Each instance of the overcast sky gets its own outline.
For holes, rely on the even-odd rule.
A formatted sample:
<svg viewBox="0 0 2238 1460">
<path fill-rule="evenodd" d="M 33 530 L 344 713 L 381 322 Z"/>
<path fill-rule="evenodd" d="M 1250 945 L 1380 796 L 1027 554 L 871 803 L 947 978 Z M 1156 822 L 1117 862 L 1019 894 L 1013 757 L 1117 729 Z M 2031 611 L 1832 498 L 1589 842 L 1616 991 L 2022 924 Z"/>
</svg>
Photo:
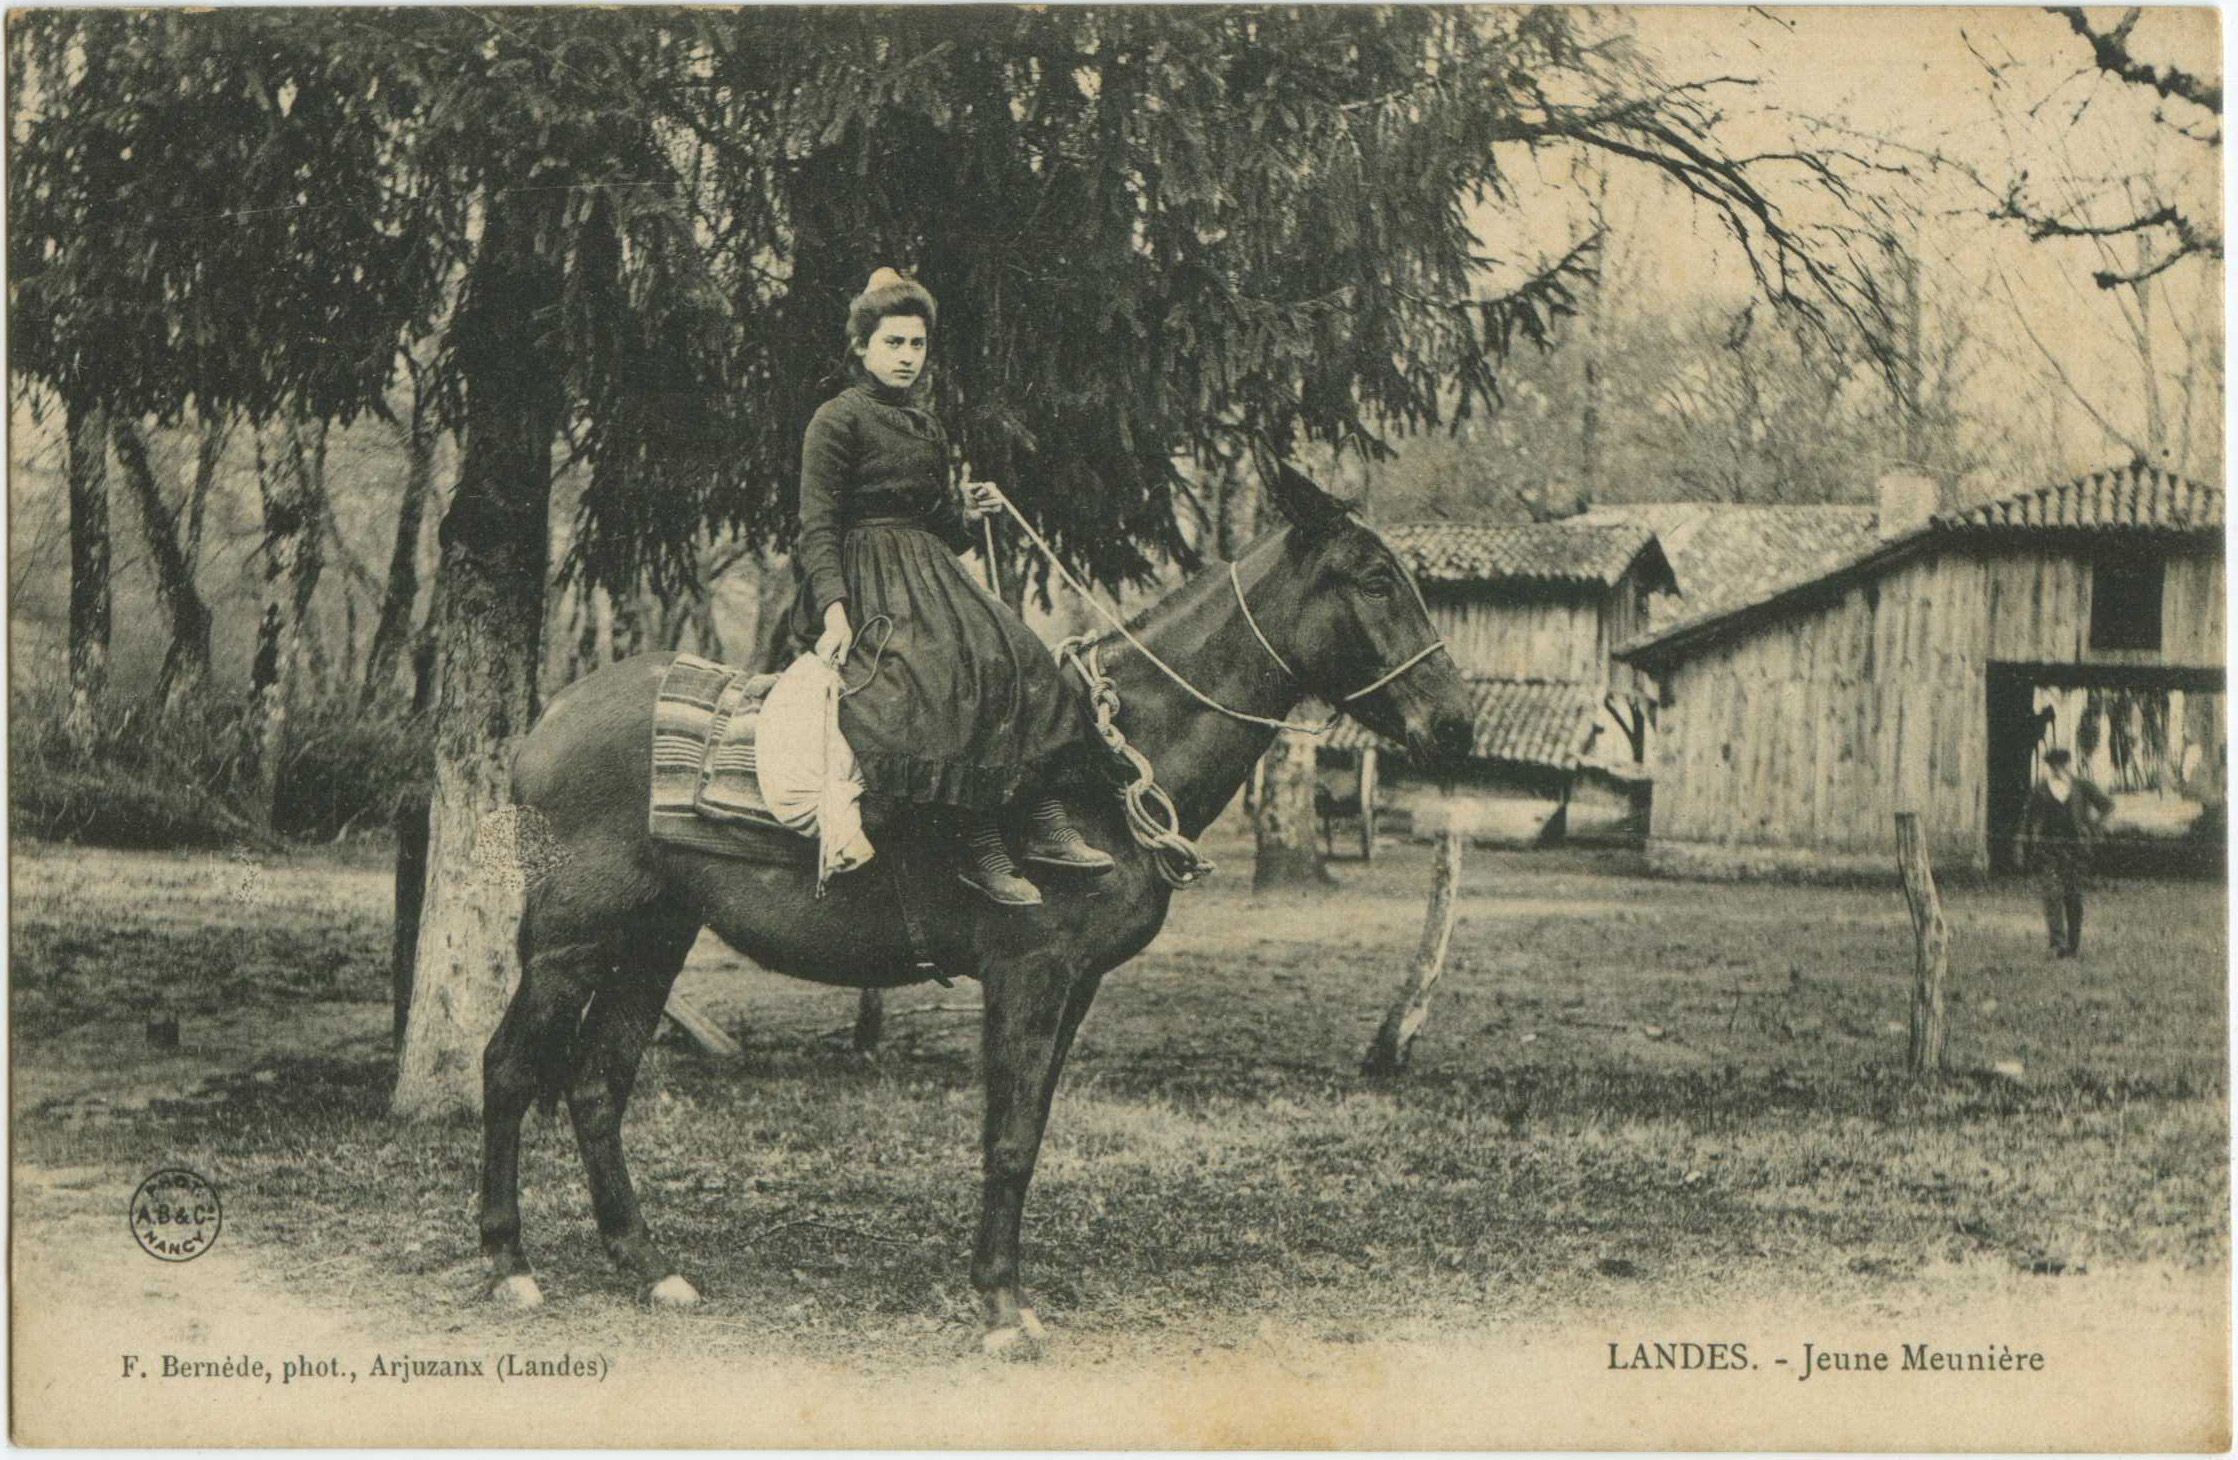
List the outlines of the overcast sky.
<svg viewBox="0 0 2238 1460">
<path fill-rule="evenodd" d="M 1974 390 L 1984 408 L 2013 416 L 2015 429 L 2061 433 L 2059 457 L 2079 471 L 2126 454 L 2071 395 L 2054 411 L 2058 369 L 2116 428 L 2141 437 L 2144 417 L 2143 369 L 2123 301 L 2094 287 L 2088 275 L 2103 263 L 2090 243 L 2028 244 L 2017 226 L 1984 216 L 2017 170 L 2025 167 L 2044 200 L 2086 198 L 2106 223 L 2126 215 L 2120 178 L 2147 172 L 2204 218 L 2220 219 L 2220 150 L 2184 141 L 2153 119 L 2153 96 L 2091 69 L 2088 49 L 2063 20 L 2034 7 L 1733 10 L 1652 5 L 1625 13 L 1668 81 L 1736 75 L 1756 82 L 1720 91 L 1728 147 L 1767 150 L 1842 138 L 1880 161 L 1911 168 L 1911 177 L 1884 179 L 1882 194 L 1907 206 L 1930 304 L 1964 311 L 1986 357 Z M 1745 296 L 1748 278 L 1715 219 L 1662 182 L 1618 165 L 1609 190 L 1642 310 Z M 2170 269 L 2154 292 L 2151 336 L 2165 395 L 2184 366 L 2187 333 L 2206 332 L 2200 349 L 2221 354 L 2221 266 L 2201 258 Z M 2220 76 L 2218 11 L 2197 9 L 2148 12 L 2129 39 L 2138 58 Z M 1540 163 L 1558 170 L 1522 209 L 1485 215 L 1494 251 L 1524 252 L 1516 231 L 1529 228 L 1533 252 L 1584 226 L 1563 162 Z M 2216 426 L 2194 426 L 2210 467 L 2220 460 L 2220 406 L 2204 404 Z M 1799 189 L 1786 194 L 1801 218 L 1817 206 Z M 2172 102 L 2168 114 L 2189 121 L 2202 114 Z M 2121 11 L 2092 12 L 2110 26 Z"/>
</svg>

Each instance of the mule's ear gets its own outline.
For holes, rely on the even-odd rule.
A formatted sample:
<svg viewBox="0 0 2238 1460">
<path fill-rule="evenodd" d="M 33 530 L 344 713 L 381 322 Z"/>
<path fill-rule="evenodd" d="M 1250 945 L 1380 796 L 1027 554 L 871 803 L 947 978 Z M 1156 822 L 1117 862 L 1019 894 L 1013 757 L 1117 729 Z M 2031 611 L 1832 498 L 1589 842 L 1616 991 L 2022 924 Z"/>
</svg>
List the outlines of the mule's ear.
<svg viewBox="0 0 2238 1460">
<path fill-rule="evenodd" d="M 1345 523 L 1349 510 L 1345 503 L 1327 493 L 1286 461 L 1280 461 L 1270 486 L 1270 495 L 1277 509 L 1300 533 L 1309 538 L 1324 536 Z"/>
</svg>

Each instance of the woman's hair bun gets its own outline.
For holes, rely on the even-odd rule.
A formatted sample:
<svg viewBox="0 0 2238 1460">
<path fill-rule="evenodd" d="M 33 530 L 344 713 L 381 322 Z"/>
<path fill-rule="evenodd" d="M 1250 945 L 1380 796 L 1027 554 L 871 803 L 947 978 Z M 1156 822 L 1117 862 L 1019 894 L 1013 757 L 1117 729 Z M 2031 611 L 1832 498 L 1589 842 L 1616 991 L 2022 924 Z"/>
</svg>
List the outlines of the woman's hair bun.
<svg viewBox="0 0 2238 1460">
<path fill-rule="evenodd" d="M 928 329 L 937 323 L 938 306 L 933 296 L 921 284 L 890 267 L 880 267 L 873 271 L 863 291 L 851 302 L 848 313 L 848 339 L 851 346 L 865 343 L 881 318 L 891 315 L 912 315 L 925 319 Z"/>
</svg>

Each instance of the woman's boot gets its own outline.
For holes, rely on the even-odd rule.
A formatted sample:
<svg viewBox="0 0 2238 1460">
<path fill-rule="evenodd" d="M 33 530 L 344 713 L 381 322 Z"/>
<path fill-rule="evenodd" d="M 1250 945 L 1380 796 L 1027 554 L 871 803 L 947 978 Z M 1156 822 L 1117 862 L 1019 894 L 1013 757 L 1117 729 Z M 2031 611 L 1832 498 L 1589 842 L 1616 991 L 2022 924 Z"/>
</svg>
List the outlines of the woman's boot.
<svg viewBox="0 0 2238 1460">
<path fill-rule="evenodd" d="M 1072 821 L 1063 802 L 1053 794 L 1042 798 L 1033 812 L 1024 856 L 1029 861 L 1066 869 L 1097 872 L 1109 871 L 1114 865 L 1113 857 L 1089 844 Z"/>
<path fill-rule="evenodd" d="M 1020 875 L 1008 852 L 999 826 L 993 817 L 981 812 L 966 812 L 963 817 L 967 868 L 959 874 L 960 879 L 997 903 L 1008 906 L 1036 906 L 1043 902 L 1042 896 L 1034 884 Z"/>
</svg>

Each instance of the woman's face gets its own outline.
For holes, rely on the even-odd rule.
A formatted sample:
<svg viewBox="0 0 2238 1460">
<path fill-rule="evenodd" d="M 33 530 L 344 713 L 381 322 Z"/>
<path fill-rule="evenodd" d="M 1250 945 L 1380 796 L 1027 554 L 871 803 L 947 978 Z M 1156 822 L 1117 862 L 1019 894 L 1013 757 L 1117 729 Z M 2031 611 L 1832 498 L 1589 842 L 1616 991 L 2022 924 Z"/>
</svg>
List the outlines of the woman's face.
<svg viewBox="0 0 2238 1460">
<path fill-rule="evenodd" d="M 868 373 L 881 384 L 894 388 L 906 388 L 922 373 L 928 349 L 927 321 L 915 315 L 887 315 L 880 319 L 867 342 L 856 345 L 855 350 Z"/>
</svg>

